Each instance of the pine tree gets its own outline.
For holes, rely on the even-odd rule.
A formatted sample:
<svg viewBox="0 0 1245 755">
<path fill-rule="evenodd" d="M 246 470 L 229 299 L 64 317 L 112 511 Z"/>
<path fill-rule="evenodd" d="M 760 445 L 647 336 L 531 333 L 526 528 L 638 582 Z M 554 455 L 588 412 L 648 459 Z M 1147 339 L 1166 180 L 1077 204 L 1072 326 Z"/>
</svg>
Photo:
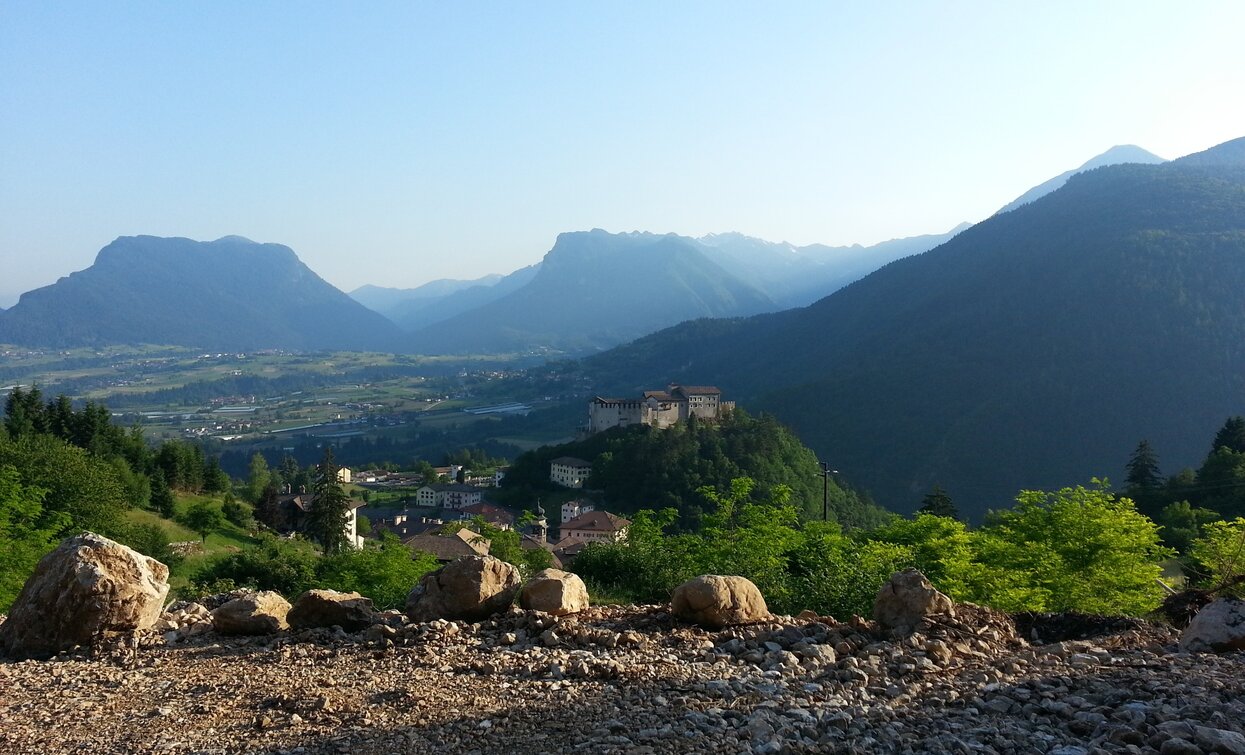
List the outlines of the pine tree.
<svg viewBox="0 0 1245 755">
<path fill-rule="evenodd" d="M 326 554 L 340 553 L 348 544 L 346 530 L 350 507 L 350 498 L 342 486 L 338 478 L 338 470 L 331 447 L 326 447 L 324 456 L 318 468 L 314 486 L 314 495 L 306 522 L 306 532 L 311 538 L 319 543 Z"/>
<path fill-rule="evenodd" d="M 155 469 L 150 478 L 151 491 L 149 500 L 152 508 L 166 518 L 172 518 L 175 512 L 175 500 L 164 473 L 159 469 Z"/>
<path fill-rule="evenodd" d="M 1212 454 L 1220 448 L 1225 447 L 1236 453 L 1245 453 L 1245 417 L 1235 416 L 1229 418 L 1217 433 L 1215 437 L 1211 451 Z"/>
<path fill-rule="evenodd" d="M 917 510 L 917 514 L 927 514 L 955 519 L 959 519 L 960 515 L 958 508 L 944 489 L 940 485 L 935 485 L 930 492 L 923 497 L 921 507 Z"/>
<path fill-rule="evenodd" d="M 1139 443 L 1132 455 L 1127 465 L 1127 474 L 1126 481 L 1131 489 L 1150 490 L 1159 487 L 1162 481 L 1159 471 L 1159 461 L 1156 453 L 1148 441 L 1143 439 Z"/>
</svg>

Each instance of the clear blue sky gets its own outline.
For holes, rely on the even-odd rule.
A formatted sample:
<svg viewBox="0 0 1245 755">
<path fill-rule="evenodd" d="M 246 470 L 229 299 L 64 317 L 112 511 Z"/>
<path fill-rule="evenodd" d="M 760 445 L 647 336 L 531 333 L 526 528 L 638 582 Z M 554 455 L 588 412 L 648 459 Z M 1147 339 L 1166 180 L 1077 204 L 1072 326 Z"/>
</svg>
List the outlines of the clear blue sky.
<svg viewBox="0 0 1245 755">
<path fill-rule="evenodd" d="M 346 291 L 364 283 L 409 287 L 432 279 L 506 272 L 539 259 L 560 231 L 593 228 L 699 234 L 728 231 L 799 243 L 870 243 L 982 219 L 1026 189 L 1118 143 L 1134 143 L 1170 159 L 1245 134 L 1245 2 L 1103 2 L 651 3 L 399 3 L 60 2 L 0 0 L 0 305 L 91 263 L 98 249 L 119 235 L 148 234 L 213 239 L 230 233 L 289 245 L 317 272 Z"/>
</svg>

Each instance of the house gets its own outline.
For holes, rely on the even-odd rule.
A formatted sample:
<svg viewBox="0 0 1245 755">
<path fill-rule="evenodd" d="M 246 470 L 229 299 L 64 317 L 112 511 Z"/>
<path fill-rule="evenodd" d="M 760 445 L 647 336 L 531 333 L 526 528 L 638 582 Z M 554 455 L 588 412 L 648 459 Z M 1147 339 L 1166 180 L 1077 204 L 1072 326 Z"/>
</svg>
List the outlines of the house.
<svg viewBox="0 0 1245 755">
<path fill-rule="evenodd" d="M 411 515 L 407 509 L 382 509 L 369 514 L 373 535 L 379 538 L 381 530 L 386 530 L 395 534 L 401 539 L 439 529 L 443 527 L 445 523 L 442 519 L 419 515 Z"/>
<path fill-rule="evenodd" d="M 339 468 L 337 473 L 338 481 L 343 484 L 350 484 L 352 481 L 352 472 L 350 468 L 346 467 Z"/>
<path fill-rule="evenodd" d="M 491 543 L 472 530 L 465 527 L 449 534 L 427 533 L 408 537 L 401 542 L 412 551 L 418 551 L 431 554 L 440 562 L 448 563 L 462 556 L 484 555 L 488 554 Z"/>
<path fill-rule="evenodd" d="M 464 484 L 445 484 L 425 485 L 416 490 L 416 502 L 419 507 L 440 508 L 459 510 L 469 505 L 479 504 L 482 499 L 482 490 L 477 487 Z"/>
<path fill-rule="evenodd" d="M 625 538 L 630 521 L 603 510 L 589 511 L 561 524 L 559 531 L 560 538 L 555 545 L 555 549 L 561 549 L 575 543 L 606 542 L 615 542 Z"/>
<path fill-rule="evenodd" d="M 584 460 L 572 457 L 558 457 L 550 462 L 550 480 L 554 483 L 569 488 L 581 488 L 591 472 L 591 464 Z"/>
<path fill-rule="evenodd" d="M 639 398 L 613 398 L 595 397 L 589 405 L 589 433 L 595 433 L 615 427 L 622 427 L 640 424 L 663 429 L 694 416 L 701 420 L 715 421 L 734 408 L 734 402 L 722 401 L 720 389 L 712 386 L 684 386 L 671 383 L 666 391 L 645 391 Z"/>
<path fill-rule="evenodd" d="M 560 523 L 563 524 L 581 515 L 595 510 L 595 503 L 583 500 L 577 499 L 563 503 L 561 507 L 561 512 Z"/>
<path fill-rule="evenodd" d="M 314 494 L 301 493 L 278 496 L 276 504 L 276 511 L 270 514 L 268 522 L 272 527 L 283 534 L 288 534 L 305 531 L 307 516 L 313 507 L 315 498 Z M 360 500 L 350 499 L 348 513 L 344 531 L 347 543 L 356 549 L 362 547 L 363 539 L 357 532 L 357 510 L 367 504 Z"/>
<path fill-rule="evenodd" d="M 504 508 L 484 502 L 480 502 L 462 507 L 460 511 L 463 518 L 468 519 L 478 516 L 488 523 L 503 530 L 512 530 L 515 523 L 515 516 Z"/>
</svg>

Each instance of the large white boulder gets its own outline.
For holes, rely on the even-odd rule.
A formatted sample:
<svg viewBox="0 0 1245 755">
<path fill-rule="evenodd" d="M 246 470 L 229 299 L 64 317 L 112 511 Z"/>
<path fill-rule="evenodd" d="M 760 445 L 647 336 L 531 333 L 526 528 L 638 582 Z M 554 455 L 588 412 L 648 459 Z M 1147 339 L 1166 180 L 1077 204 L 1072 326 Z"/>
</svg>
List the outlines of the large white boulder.
<svg viewBox="0 0 1245 755">
<path fill-rule="evenodd" d="M 1224 652 L 1236 650 L 1245 650 L 1245 601 L 1228 598 L 1220 598 L 1201 608 L 1181 634 L 1180 643 L 1181 650 L 1188 652 Z"/>
<path fill-rule="evenodd" d="M 287 616 L 291 608 L 290 603 L 276 591 L 261 591 L 230 600 L 212 612 L 212 624 L 217 633 L 224 635 L 257 635 L 272 634 L 288 628 Z"/>
<path fill-rule="evenodd" d="M 520 604 L 524 609 L 540 611 L 558 616 L 581 612 L 589 607 L 589 596 L 585 583 L 577 574 L 550 568 L 538 572 L 524 585 L 520 594 Z"/>
<path fill-rule="evenodd" d="M 408 596 L 405 609 L 412 620 L 420 622 L 438 619 L 476 621 L 505 610 L 511 606 L 521 585 L 521 578 L 517 567 L 491 556 L 464 556 L 431 573 L 425 575 Z"/>
<path fill-rule="evenodd" d="M 674 591 L 672 597 L 672 612 L 678 618 L 712 629 L 764 620 L 770 616 L 764 597 L 753 582 L 740 576 L 701 575 L 679 585 Z"/>
<path fill-rule="evenodd" d="M 12 658 L 44 658 L 77 645 L 89 645 L 110 632 L 129 632 L 151 628 L 160 617 L 169 588 L 167 566 L 128 547 L 94 533 L 87 532 L 66 540 L 40 561 L 20 592 L 0 630 L 0 652 Z"/>
<path fill-rule="evenodd" d="M 883 628 L 904 632 L 912 632 L 925 616 L 940 614 L 954 615 L 954 603 L 948 596 L 935 589 L 923 573 L 913 567 L 894 574 L 876 595 L 872 616 Z"/>
</svg>

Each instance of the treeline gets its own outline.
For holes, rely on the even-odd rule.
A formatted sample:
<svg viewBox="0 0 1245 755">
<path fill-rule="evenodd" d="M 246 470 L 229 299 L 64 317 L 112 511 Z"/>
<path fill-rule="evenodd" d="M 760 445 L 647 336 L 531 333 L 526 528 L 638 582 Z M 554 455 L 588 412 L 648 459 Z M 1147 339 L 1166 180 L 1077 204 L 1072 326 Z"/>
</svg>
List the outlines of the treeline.
<svg viewBox="0 0 1245 755">
<path fill-rule="evenodd" d="M 1197 469 L 1187 468 L 1164 479 L 1161 473 L 1158 453 L 1147 440 L 1141 440 L 1128 461 L 1125 494 L 1136 501 L 1139 509 L 1162 525 L 1164 542 L 1188 558 L 1193 541 L 1206 536 L 1209 527 L 1215 523 L 1241 521 L 1245 514 L 1245 417 L 1234 416 L 1227 419 L 1211 441 L 1209 452 Z M 1242 561 L 1245 561 L 1245 543 L 1242 543 Z"/>
<path fill-rule="evenodd" d="M 112 423 L 108 409 L 92 401 L 77 409 L 65 395 L 45 402 L 39 389 L 14 389 L 6 399 L 4 421 L 0 428 L 0 543 L 4 544 L 0 558 L 0 607 L 8 605 L 39 558 L 66 535 L 87 529 L 117 540 L 159 559 L 170 559 L 167 534 L 157 525 L 132 524 L 124 514 L 133 508 L 150 508 L 169 518 L 174 514 L 173 488 L 190 493 L 227 491 L 231 483 L 214 458 L 206 457 L 197 445 L 169 440 L 154 450 L 146 443 L 139 428 L 124 429 Z"/>
<path fill-rule="evenodd" d="M 630 514 L 645 509 L 675 508 L 679 527 L 688 531 L 697 529 L 706 513 L 700 488 L 726 489 L 734 478 L 747 477 L 755 482 L 751 494 L 757 501 L 769 498 L 780 485 L 789 490 L 795 508 L 806 519 L 822 518 L 823 492 L 827 500 L 830 520 L 851 528 L 875 526 L 886 519 L 887 513 L 862 494 L 832 477 L 823 485 L 822 470 L 812 452 L 771 415 L 753 416 L 738 408 L 716 424 L 692 419 L 662 431 L 644 426 L 611 429 L 576 442 L 537 449 L 518 456 L 503 480 L 501 495 L 507 503 L 524 507 L 538 497 L 564 491 L 549 481 L 550 462 L 561 455 L 579 458 L 592 463 L 591 477 L 585 487 L 601 493 L 609 510 Z"/>
<path fill-rule="evenodd" d="M 1141 615 L 1158 607 L 1165 593 L 1158 581 L 1172 551 L 1161 544 L 1158 526 L 1136 510 L 1133 503 L 1100 487 L 1021 492 L 1014 507 L 992 513 L 987 522 L 975 531 L 957 519 L 921 513 L 909 520 L 895 516 L 878 526 L 847 532 L 832 523 L 802 522 L 788 490 L 778 486 L 758 501 L 754 481 L 741 477 L 725 489 L 703 488 L 699 495 L 706 509 L 699 532 L 680 531 L 675 509 L 637 511 L 625 542 L 589 545 L 572 567 L 599 589 L 636 602 L 662 602 L 680 582 L 702 573 L 739 574 L 756 582 L 773 611 L 793 614 L 806 609 L 845 620 L 854 614 L 868 616 L 877 591 L 896 570 L 919 567 L 937 588 L 959 601 L 970 601 L 1009 611 L 1077 611 L 1099 614 Z"/>
</svg>

